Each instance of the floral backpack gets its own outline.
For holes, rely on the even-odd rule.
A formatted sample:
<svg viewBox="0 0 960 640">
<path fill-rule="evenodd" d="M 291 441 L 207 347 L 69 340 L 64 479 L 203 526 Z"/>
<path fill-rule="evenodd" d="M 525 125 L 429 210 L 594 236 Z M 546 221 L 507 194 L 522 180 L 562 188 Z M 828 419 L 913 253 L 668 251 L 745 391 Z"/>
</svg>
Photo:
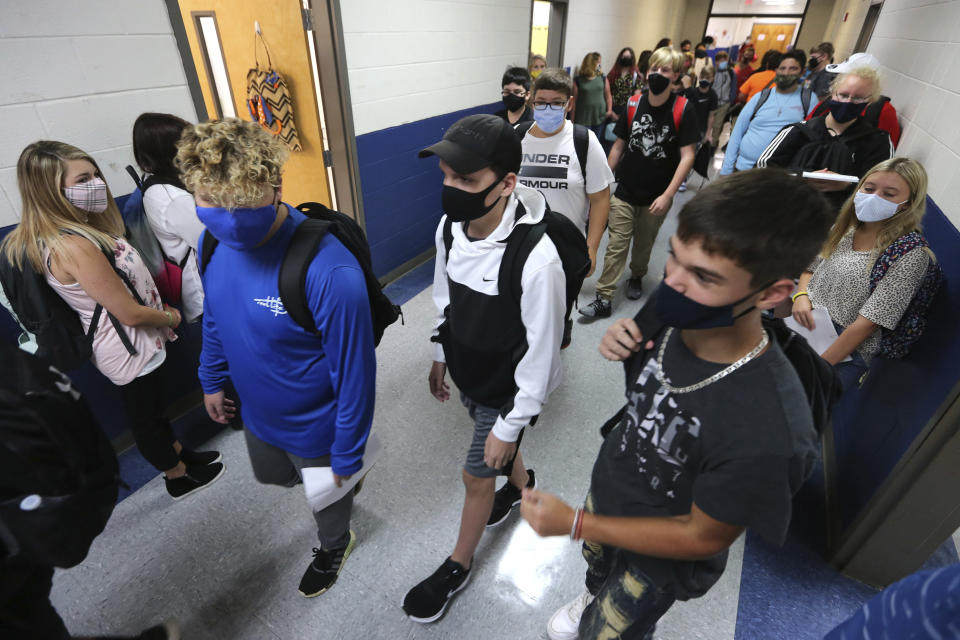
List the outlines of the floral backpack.
<svg viewBox="0 0 960 640">
<path fill-rule="evenodd" d="M 926 327 L 928 311 L 943 280 L 943 271 L 939 264 L 931 258 L 920 285 L 907 307 L 896 327 L 892 331 L 881 327 L 881 341 L 877 355 L 888 358 L 902 358 L 907 354 L 912 346 L 922 335 Z M 869 291 L 872 292 L 888 270 L 900 257 L 917 248 L 928 248 L 928 243 L 920 232 L 914 231 L 899 238 L 884 250 L 872 268 L 870 276 Z"/>
</svg>

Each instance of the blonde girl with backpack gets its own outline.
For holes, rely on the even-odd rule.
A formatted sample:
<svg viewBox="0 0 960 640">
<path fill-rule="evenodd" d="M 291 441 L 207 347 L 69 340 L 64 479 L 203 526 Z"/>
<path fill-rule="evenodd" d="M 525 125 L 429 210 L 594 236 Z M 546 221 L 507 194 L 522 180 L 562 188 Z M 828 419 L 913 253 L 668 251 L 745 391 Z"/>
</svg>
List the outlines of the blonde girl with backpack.
<svg viewBox="0 0 960 640">
<path fill-rule="evenodd" d="M 25 148 L 17 163 L 18 185 L 23 203 L 20 222 L 0 246 L 5 259 L 21 270 L 31 269 L 45 276 L 46 282 L 79 317 L 85 333 L 97 319 L 92 338 L 92 362 L 118 389 L 138 448 L 146 460 L 164 474 L 167 492 L 177 500 L 217 480 L 224 471 L 218 451 L 196 452 L 184 448 L 177 440 L 165 415 L 165 378 L 166 342 L 177 339 L 173 331 L 182 321 L 178 310 L 163 305 L 150 273 L 136 250 L 124 238 L 124 223 L 95 159 L 78 148 L 61 142 L 39 141 Z"/>
<path fill-rule="evenodd" d="M 845 202 L 820 254 L 799 279 L 797 292 L 793 296 L 792 316 L 799 324 L 811 330 L 817 326 L 813 316 L 813 308 L 826 308 L 839 336 L 821 356 L 835 367 L 846 389 L 854 387 L 866 371 L 872 358 L 884 351 L 883 330 L 894 331 L 929 274 L 934 257 L 921 233 L 921 222 L 924 215 L 928 180 L 926 172 L 920 163 L 908 158 L 896 157 L 877 164 L 862 178 L 855 193 Z M 878 261 L 887 261 L 886 269 L 879 281 L 871 277 Z M 891 249 L 895 250 L 898 257 L 891 259 Z"/>
</svg>

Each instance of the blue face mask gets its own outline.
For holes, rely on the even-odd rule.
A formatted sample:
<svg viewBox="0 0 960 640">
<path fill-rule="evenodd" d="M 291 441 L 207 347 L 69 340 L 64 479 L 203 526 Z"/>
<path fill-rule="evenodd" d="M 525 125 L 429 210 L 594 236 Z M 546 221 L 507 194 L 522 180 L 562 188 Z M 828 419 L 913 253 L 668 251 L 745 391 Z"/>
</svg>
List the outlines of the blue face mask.
<svg viewBox="0 0 960 640">
<path fill-rule="evenodd" d="M 717 64 L 718 69 L 722 71 L 722 70 L 726 70 L 728 67 L 728 62 L 726 61 L 718 61 Z"/>
<path fill-rule="evenodd" d="M 220 207 L 196 207 L 198 218 L 215 238 L 227 246 L 237 250 L 248 250 L 257 246 L 265 237 L 274 223 L 278 212 L 276 205 L 272 204 L 261 207 L 255 208 L 237 208 L 232 210 Z"/>
<path fill-rule="evenodd" d="M 664 279 L 653 294 L 654 311 L 659 320 L 666 325 L 679 329 L 688 329 L 697 330 L 731 326 L 741 317 L 754 310 L 752 306 L 734 315 L 733 308 L 767 287 L 769 284 L 759 288 L 741 299 L 729 304 L 720 306 L 710 306 L 694 301 L 666 284 Z"/>
<path fill-rule="evenodd" d="M 534 108 L 534 118 L 539 129 L 545 133 L 555 133 L 563 124 L 566 113 L 566 109 L 560 109 L 556 110 L 547 104 L 543 106 Z"/>
</svg>

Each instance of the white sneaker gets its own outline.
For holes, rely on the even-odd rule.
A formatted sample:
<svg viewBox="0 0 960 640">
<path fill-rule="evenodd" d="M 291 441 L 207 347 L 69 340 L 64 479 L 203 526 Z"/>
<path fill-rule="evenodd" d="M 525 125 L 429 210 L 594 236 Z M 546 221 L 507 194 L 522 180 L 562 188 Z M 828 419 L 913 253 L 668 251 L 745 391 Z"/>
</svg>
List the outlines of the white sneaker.
<svg viewBox="0 0 960 640">
<path fill-rule="evenodd" d="M 582 594 L 555 612 L 549 620 L 547 626 L 547 633 L 550 640 L 577 640 L 580 620 L 584 609 L 593 601 L 594 596 L 585 590 Z"/>
</svg>

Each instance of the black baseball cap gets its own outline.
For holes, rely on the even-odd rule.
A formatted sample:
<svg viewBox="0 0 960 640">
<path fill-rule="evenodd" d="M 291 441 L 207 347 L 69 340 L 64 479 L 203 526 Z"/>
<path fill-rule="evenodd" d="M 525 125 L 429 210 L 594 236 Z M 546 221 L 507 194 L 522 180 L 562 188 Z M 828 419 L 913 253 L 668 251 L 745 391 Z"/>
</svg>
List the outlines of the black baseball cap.
<svg viewBox="0 0 960 640">
<path fill-rule="evenodd" d="M 522 158 L 522 147 L 520 139 L 512 127 L 502 118 L 493 115 L 477 114 L 460 119 L 445 132 L 442 140 L 419 152 L 418 157 L 422 158 L 433 155 L 438 156 L 456 172 L 463 175 L 472 173 L 495 164 L 506 172 L 519 172 Z"/>
</svg>

